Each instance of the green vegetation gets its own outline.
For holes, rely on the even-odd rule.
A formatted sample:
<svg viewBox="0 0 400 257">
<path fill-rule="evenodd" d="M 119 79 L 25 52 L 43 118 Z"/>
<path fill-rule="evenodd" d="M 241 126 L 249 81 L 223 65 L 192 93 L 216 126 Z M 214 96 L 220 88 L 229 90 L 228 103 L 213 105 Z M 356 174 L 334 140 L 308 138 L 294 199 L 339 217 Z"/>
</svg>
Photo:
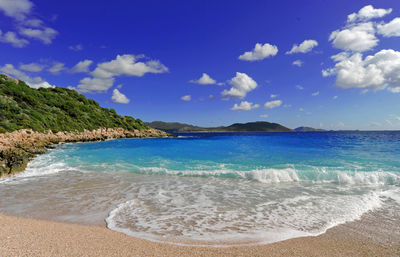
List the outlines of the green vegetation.
<svg viewBox="0 0 400 257">
<path fill-rule="evenodd" d="M 169 122 L 156 121 L 149 123 L 145 124 L 149 126 L 170 133 L 178 133 L 201 132 L 287 132 L 294 131 L 277 123 L 263 122 L 261 121 L 245 123 L 236 123 L 229 126 L 214 127 L 208 128 L 200 127 L 187 124 L 174 122 Z"/>
<path fill-rule="evenodd" d="M 63 131 L 82 131 L 85 129 L 91 130 L 101 128 L 115 128 L 119 127 L 129 130 L 139 129 L 140 130 L 148 128 L 140 119 L 135 119 L 129 116 L 121 116 L 116 113 L 114 109 L 102 108 L 96 101 L 89 99 L 74 90 L 59 87 L 34 89 L 26 85 L 23 81 L 18 81 L 0 73 L 0 133 L 9 132 L 20 129 L 29 128 L 39 132 L 50 131 L 56 132 Z"/>
</svg>

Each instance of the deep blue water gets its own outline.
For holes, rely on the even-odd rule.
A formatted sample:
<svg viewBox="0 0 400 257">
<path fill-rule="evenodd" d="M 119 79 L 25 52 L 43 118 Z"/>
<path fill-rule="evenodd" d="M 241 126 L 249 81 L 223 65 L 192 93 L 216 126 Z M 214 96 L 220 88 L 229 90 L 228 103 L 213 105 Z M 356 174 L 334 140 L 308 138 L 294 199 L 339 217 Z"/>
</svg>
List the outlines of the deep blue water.
<svg viewBox="0 0 400 257">
<path fill-rule="evenodd" d="M 271 242 L 299 236 L 320 234 L 332 226 L 357 219 L 367 212 L 400 204 L 400 132 L 327 132 L 323 133 L 200 133 L 180 134 L 178 138 L 138 139 L 125 139 L 91 143 L 65 144 L 40 156 L 31 163 L 27 172 L 14 178 L 0 181 L 0 194 L 4 195 L 0 201 L 0 210 L 12 213 L 37 217 L 47 217 L 74 222 L 95 223 L 105 219 L 109 228 L 129 234 L 152 240 L 221 241 Z"/>
</svg>

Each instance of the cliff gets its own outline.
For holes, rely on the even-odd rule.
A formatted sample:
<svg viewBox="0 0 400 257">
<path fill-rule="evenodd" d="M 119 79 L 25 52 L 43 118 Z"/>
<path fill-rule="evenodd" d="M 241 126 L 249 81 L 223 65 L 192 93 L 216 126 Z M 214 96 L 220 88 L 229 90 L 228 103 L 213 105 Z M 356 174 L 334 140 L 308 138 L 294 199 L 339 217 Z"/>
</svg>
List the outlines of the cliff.
<svg viewBox="0 0 400 257">
<path fill-rule="evenodd" d="M 0 74 L 0 176 L 7 176 L 24 170 L 28 162 L 38 154 L 43 153 L 54 144 L 65 142 L 79 142 L 96 141 L 110 139 L 140 137 L 165 137 L 170 135 L 162 131 L 148 127 L 141 120 L 126 116 L 120 116 L 114 110 L 100 107 L 98 103 L 73 90 L 62 88 L 46 88 L 34 89 L 29 87 L 22 81 Z"/>
</svg>

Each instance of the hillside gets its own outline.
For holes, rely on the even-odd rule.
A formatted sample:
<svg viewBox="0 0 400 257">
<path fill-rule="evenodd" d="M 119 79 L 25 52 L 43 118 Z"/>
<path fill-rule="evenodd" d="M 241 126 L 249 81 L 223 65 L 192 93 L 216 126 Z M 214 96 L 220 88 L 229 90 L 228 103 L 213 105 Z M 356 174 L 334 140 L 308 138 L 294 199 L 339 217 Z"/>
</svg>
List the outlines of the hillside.
<svg viewBox="0 0 400 257">
<path fill-rule="evenodd" d="M 171 133 L 177 133 L 200 132 L 287 132 L 292 130 L 288 128 L 276 123 L 264 122 L 261 121 L 245 123 L 236 123 L 229 126 L 211 127 L 200 127 L 182 123 L 174 122 L 169 122 L 153 121 L 155 122 L 146 123 L 148 126 Z"/>
<path fill-rule="evenodd" d="M 300 127 L 293 129 L 297 132 L 324 132 L 327 130 L 321 129 L 317 129 L 310 127 Z"/>
<path fill-rule="evenodd" d="M 92 130 L 100 128 L 123 128 L 127 130 L 132 130 L 136 129 L 140 130 L 148 128 L 140 119 L 135 119 L 128 116 L 121 116 L 116 113 L 114 109 L 101 108 L 98 103 L 92 99 L 88 99 L 74 90 L 59 87 L 34 89 L 29 87 L 22 81 L 14 79 L 0 73 L 0 132 L 4 133 L 26 128 L 41 132 L 48 131 L 56 132 L 61 131 L 75 131 Z"/>
<path fill-rule="evenodd" d="M 153 121 L 153 122 L 148 123 L 144 123 L 148 126 L 154 128 L 170 133 L 179 133 L 192 132 L 197 131 L 195 132 L 205 131 L 206 129 L 201 127 L 195 126 L 189 124 L 174 122 Z"/>
</svg>

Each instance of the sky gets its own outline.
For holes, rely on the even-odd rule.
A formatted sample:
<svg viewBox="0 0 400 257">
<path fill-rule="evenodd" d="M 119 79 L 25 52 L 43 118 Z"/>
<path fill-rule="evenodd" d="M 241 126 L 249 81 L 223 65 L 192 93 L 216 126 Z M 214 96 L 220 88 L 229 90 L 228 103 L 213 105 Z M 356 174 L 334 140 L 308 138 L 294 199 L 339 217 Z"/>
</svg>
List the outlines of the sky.
<svg viewBox="0 0 400 257">
<path fill-rule="evenodd" d="M 367 1 L 363 0 L 243 1 L 210 1 L 206 0 L 192 1 L 139 1 L 117 0 L 112 1 L 40 0 L 0 0 L 0 72 L 25 81 L 33 88 L 58 86 L 71 88 L 99 102 L 101 106 L 115 109 L 119 114 L 132 116 L 147 121 L 176 121 L 202 126 L 228 125 L 239 122 L 262 121 L 276 122 L 291 128 L 306 126 L 329 129 L 400 130 L 400 0 Z"/>
</svg>

